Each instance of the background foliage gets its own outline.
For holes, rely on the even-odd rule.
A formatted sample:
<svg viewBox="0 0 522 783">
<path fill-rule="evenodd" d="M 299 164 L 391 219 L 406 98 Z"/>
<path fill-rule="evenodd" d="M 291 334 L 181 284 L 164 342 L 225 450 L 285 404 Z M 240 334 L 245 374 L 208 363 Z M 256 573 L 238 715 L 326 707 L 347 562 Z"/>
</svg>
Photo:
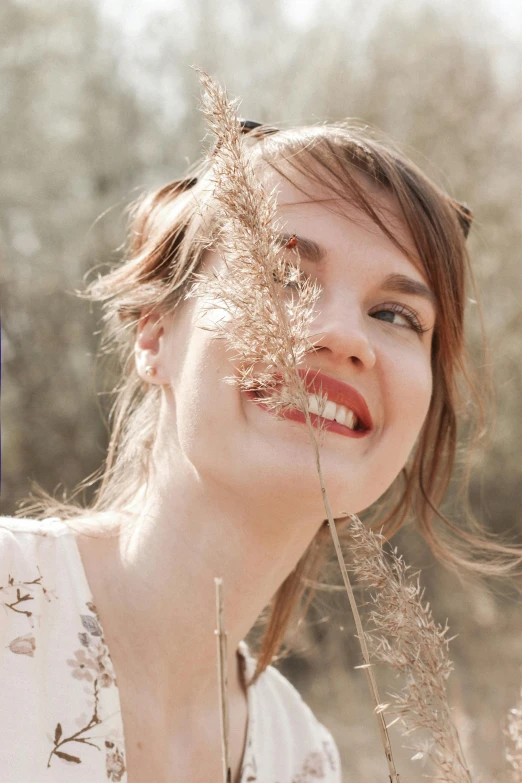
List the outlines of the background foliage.
<svg viewBox="0 0 522 783">
<path fill-rule="evenodd" d="M 100 312 L 72 294 L 92 267 L 116 259 L 124 236 L 123 207 L 142 190 L 176 178 L 198 154 L 205 129 L 198 111 L 199 84 L 189 65 L 199 64 L 243 99 L 242 115 L 278 125 L 357 116 L 386 132 L 450 193 L 471 206 L 476 218 L 470 241 L 490 346 L 489 369 L 493 375 L 497 399 L 496 424 L 486 453 L 476 465 L 470 493 L 475 513 L 491 531 L 519 533 L 522 485 L 519 425 L 522 415 L 520 344 L 522 305 L 520 291 L 522 114 L 520 42 L 481 3 L 327 0 L 296 5 L 282 0 L 229 1 L 193 0 L 135 15 L 130 8 L 76 1 L 5 0 L 0 7 L 0 28 L 8 33 L 0 58 L 0 124 L 3 142 L 0 148 L 0 282 L 3 373 L 2 396 L 2 472 L 0 514 L 13 514 L 34 479 L 51 492 L 60 484 L 69 490 L 101 464 L 107 447 L 106 400 L 101 391 L 110 387 L 110 371 L 100 378 L 95 364 Z M 520 601 L 501 585 L 492 594 L 479 585 L 462 584 L 435 563 L 413 530 L 407 529 L 396 540 L 409 561 L 422 568 L 436 616 L 459 634 L 451 648 L 456 667 L 450 690 L 457 721 L 478 781 L 505 780 L 502 730 L 508 708 L 516 701 L 522 657 Z M 351 669 L 359 662 L 347 605 L 341 600 L 320 602 L 300 635 L 297 653 L 280 664 L 322 721 L 331 729 L 342 751 L 346 781 L 385 779 L 363 677 Z M 482 362 L 477 304 L 469 302 L 469 331 L 477 362 Z M 405 749 L 401 758 L 404 779 L 414 780 L 412 769 Z"/>
</svg>

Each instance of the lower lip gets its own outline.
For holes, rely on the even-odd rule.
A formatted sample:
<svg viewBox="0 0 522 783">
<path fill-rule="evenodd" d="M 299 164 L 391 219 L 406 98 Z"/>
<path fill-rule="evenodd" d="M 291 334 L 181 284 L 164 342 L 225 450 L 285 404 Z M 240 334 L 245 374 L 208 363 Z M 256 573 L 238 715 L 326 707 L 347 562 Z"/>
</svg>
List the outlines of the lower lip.
<svg viewBox="0 0 522 783">
<path fill-rule="evenodd" d="M 319 429 L 319 423 L 324 424 L 324 429 L 351 438 L 362 438 L 370 434 L 371 430 L 353 430 L 334 421 L 329 420 L 312 413 L 309 413 L 311 423 L 314 428 Z M 279 415 L 284 418 L 304 424 L 306 424 L 306 419 L 303 413 L 295 408 L 291 408 Z M 264 410 L 274 415 L 273 410 L 259 401 L 259 398 L 255 392 L 247 391 L 245 393 L 248 398 L 252 400 L 257 400 L 256 404 Z"/>
</svg>

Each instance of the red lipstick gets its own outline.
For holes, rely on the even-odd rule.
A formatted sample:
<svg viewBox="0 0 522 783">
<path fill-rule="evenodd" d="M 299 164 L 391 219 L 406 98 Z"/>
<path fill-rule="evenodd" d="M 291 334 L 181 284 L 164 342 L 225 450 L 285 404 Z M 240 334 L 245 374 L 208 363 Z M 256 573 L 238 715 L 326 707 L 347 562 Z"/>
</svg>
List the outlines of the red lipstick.
<svg viewBox="0 0 522 783">
<path fill-rule="evenodd" d="M 337 422 L 320 417 L 313 413 L 309 413 L 312 425 L 317 428 L 319 420 L 324 429 L 349 437 L 356 438 L 364 437 L 370 433 L 373 428 L 373 421 L 367 405 L 363 397 L 355 388 L 344 382 L 315 370 L 310 369 L 298 369 L 298 373 L 305 382 L 306 388 L 309 394 L 326 395 L 328 400 L 345 407 L 354 412 L 358 420 L 357 429 L 353 430 Z M 294 408 L 290 408 L 280 416 L 301 423 L 306 423 L 306 418 L 302 412 Z M 272 412 L 268 407 L 259 402 L 261 398 L 254 392 L 245 392 L 249 398 L 257 400 L 259 405 L 267 411 Z"/>
</svg>

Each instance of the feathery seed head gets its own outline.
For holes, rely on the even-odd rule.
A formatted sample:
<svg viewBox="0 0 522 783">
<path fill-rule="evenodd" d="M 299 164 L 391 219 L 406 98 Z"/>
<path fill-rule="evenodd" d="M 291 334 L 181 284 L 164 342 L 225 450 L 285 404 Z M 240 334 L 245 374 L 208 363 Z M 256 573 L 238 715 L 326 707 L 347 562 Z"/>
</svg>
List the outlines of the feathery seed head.
<svg viewBox="0 0 522 783">
<path fill-rule="evenodd" d="M 420 743 L 414 743 L 415 759 L 430 759 L 448 783 L 470 783 L 470 776 L 447 700 L 446 682 L 454 668 L 447 655 L 449 641 L 446 636 L 449 629 L 447 624 L 443 627 L 435 623 L 428 603 L 423 602 L 423 594 L 418 575 L 409 575 L 409 568 L 394 548 L 387 559 L 382 548 L 385 537 L 366 528 L 356 515 L 351 515 L 351 543 L 350 552 L 353 562 L 352 570 L 356 580 L 375 590 L 371 593 L 372 607 L 368 619 L 371 630 L 366 633 L 367 642 L 375 658 L 390 665 L 403 676 L 405 684 L 401 692 L 392 694 L 394 710 L 405 736 L 422 729 L 426 735 Z"/>
<path fill-rule="evenodd" d="M 321 290 L 318 283 L 304 278 L 300 273 L 298 247 L 290 250 L 281 245 L 279 234 L 281 227 L 277 218 L 277 195 L 275 191 L 267 193 L 243 142 L 237 112 L 238 101 L 228 101 L 226 93 L 203 70 L 197 69 L 203 88 L 202 111 L 217 142 L 208 151 L 212 216 L 216 226 L 215 237 L 216 248 L 223 261 L 221 267 L 208 274 L 198 274 L 188 296 L 204 297 L 203 311 L 221 308 L 226 314 L 215 325 L 216 336 L 225 338 L 239 367 L 238 374 L 224 379 L 242 389 L 262 393 L 262 403 L 278 414 L 294 406 L 304 412 L 307 406 L 306 383 L 295 370 L 314 347 L 309 339 L 315 306 Z"/>
</svg>

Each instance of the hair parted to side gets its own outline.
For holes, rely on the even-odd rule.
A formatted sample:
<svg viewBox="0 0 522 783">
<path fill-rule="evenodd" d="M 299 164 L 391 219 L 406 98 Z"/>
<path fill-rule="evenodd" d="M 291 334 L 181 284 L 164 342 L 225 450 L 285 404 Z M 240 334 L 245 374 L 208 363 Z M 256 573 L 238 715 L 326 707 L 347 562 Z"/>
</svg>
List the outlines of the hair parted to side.
<svg viewBox="0 0 522 783">
<path fill-rule="evenodd" d="M 360 208 L 405 252 L 385 222 L 360 173 L 396 198 L 413 239 L 418 259 L 437 300 L 439 312 L 432 343 L 433 393 L 429 411 L 415 448 L 397 480 L 369 514 L 369 522 L 389 538 L 408 520 L 413 518 L 437 558 L 449 567 L 487 575 L 508 575 L 522 560 L 522 553 L 513 546 L 494 540 L 469 515 L 470 529 L 452 523 L 439 511 L 455 466 L 459 422 L 466 420 L 466 437 L 476 442 L 486 423 L 484 396 L 488 389 L 473 376 L 464 340 L 464 313 L 468 284 L 475 285 L 465 242 L 470 223 L 470 212 L 442 191 L 388 141 L 356 123 L 345 122 L 280 130 L 256 128 L 243 138 L 255 165 L 268 165 L 299 187 L 292 174 L 326 186 L 344 202 Z M 143 382 L 134 364 L 134 346 L 140 315 L 153 310 L 171 314 L 187 294 L 207 248 L 212 244 L 212 194 L 209 185 L 211 158 L 193 167 L 187 179 L 178 180 L 140 198 L 132 207 L 125 258 L 112 271 L 90 283 L 80 297 L 103 303 L 104 331 L 100 353 L 118 357 L 121 378 L 110 413 L 111 435 L 105 463 L 62 503 L 37 486 L 38 499 L 24 500 L 17 516 L 32 514 L 37 520 L 54 515 L 71 524 L 76 517 L 112 512 L 125 514 L 125 508 L 147 482 L 158 417 L 161 387 Z M 276 658 L 291 620 L 303 618 L 317 589 L 317 580 L 326 567 L 332 544 L 327 521 L 320 529 L 293 571 L 284 580 L 263 614 L 266 621 L 254 679 Z M 100 480 L 94 502 L 87 508 L 72 502 L 75 495 Z M 119 527 L 97 525 L 89 531 L 95 535 L 118 535 Z M 342 542 L 343 531 L 349 527 L 340 520 L 336 525 Z M 83 524 L 80 532 L 90 534 Z"/>
</svg>

